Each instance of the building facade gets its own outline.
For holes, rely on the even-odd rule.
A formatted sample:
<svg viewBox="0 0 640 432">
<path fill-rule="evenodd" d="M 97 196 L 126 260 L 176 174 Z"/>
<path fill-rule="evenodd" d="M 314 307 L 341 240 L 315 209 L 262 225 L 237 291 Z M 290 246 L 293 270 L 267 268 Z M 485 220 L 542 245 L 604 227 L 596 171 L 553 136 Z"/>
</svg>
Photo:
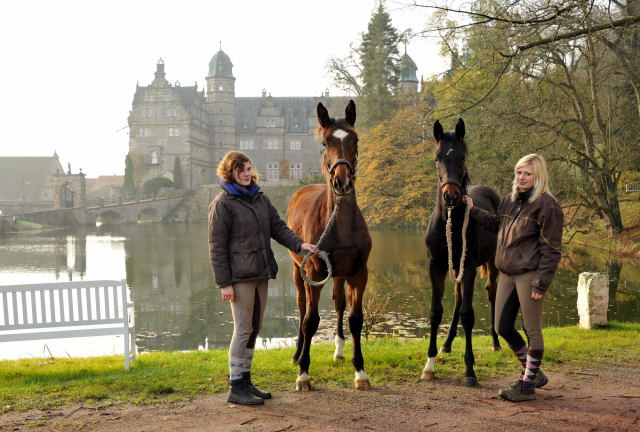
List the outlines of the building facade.
<svg viewBox="0 0 640 432">
<path fill-rule="evenodd" d="M 5 215 L 55 209 L 81 207 L 86 206 L 86 182 L 84 173 L 72 174 L 70 165 L 65 173 L 56 153 L 54 155 L 49 157 L 0 157 L 0 213 Z"/>
<path fill-rule="evenodd" d="M 238 149 L 248 154 L 261 177 L 261 182 L 292 182 L 320 173 L 320 143 L 315 140 L 314 131 L 317 123 L 316 110 L 318 102 L 322 102 L 333 116 L 342 117 L 350 97 L 330 97 L 328 91 L 318 97 L 273 97 L 264 89 L 259 97 L 236 97 L 232 62 L 227 54 L 220 50 L 210 60 L 205 89 L 198 89 L 197 85 L 186 87 L 167 81 L 162 58 L 157 62 L 154 80 L 147 87 L 137 85 L 129 118 L 130 141 L 129 154 L 133 162 L 134 186 L 141 187 L 147 180 L 161 176 L 174 180 L 175 164 L 179 162 L 183 187 L 193 189 L 200 185 L 217 182 L 215 171 L 219 161 L 227 151 Z M 416 82 L 401 84 L 402 91 L 418 91 L 414 71 L 406 76 Z"/>
</svg>

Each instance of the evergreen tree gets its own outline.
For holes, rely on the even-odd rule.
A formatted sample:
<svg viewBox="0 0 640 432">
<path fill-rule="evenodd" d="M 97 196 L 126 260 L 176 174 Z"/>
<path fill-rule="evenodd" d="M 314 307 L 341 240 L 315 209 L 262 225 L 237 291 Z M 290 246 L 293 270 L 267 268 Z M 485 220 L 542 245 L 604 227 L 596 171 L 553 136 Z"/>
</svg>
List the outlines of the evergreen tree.
<svg viewBox="0 0 640 432">
<path fill-rule="evenodd" d="M 394 93 L 397 88 L 400 70 L 400 63 L 397 46 L 399 39 L 397 31 L 392 25 L 390 16 L 386 11 L 381 1 L 373 13 L 368 25 L 367 32 L 362 35 L 362 41 L 357 51 L 360 58 L 361 68 L 360 76 L 362 83 L 362 100 L 360 104 L 362 108 L 362 123 L 365 128 L 371 127 L 391 117 L 397 108 Z"/>
<path fill-rule="evenodd" d="M 127 154 L 125 160 L 125 170 L 123 186 L 126 188 L 133 188 L 134 186 L 133 173 L 133 165 L 132 160 L 129 154 Z"/>
<path fill-rule="evenodd" d="M 174 187 L 178 189 L 184 188 L 183 187 L 183 177 L 181 167 L 180 159 L 176 156 L 174 160 L 174 168 L 173 173 L 174 181 L 173 179 Z"/>
</svg>

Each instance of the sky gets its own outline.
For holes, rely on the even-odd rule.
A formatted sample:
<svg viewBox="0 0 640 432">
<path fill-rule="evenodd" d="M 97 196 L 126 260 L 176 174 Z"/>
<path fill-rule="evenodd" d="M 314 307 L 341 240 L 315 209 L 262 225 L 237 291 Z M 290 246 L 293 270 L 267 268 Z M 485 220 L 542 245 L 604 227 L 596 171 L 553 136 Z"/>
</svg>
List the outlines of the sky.
<svg viewBox="0 0 640 432">
<path fill-rule="evenodd" d="M 319 96 L 327 87 L 332 95 L 340 95 L 326 66 L 330 58 L 347 56 L 350 44 L 358 45 L 376 4 L 376 0 L 265 0 L 201 1 L 132 0 L 124 1 L 21 0 L 1 2 L 0 7 L 0 80 L 2 86 L 0 156 L 51 156 L 56 151 L 65 170 L 69 162 L 74 173 L 81 169 L 89 176 L 124 174 L 124 158 L 128 151 L 128 117 L 137 83 L 142 86 L 150 85 L 159 57 L 164 60 L 168 82 L 204 87 L 209 61 L 221 46 L 231 59 L 236 80 L 236 96 L 259 96 L 263 88 L 273 96 Z M 442 73 L 447 69 L 448 60 L 439 57 L 437 39 L 416 38 L 407 45 L 407 51 L 417 64 L 419 77 Z M 405 7 L 411 0 L 386 0 L 385 6 L 397 31 L 422 29 L 428 17 L 426 10 Z"/>
</svg>

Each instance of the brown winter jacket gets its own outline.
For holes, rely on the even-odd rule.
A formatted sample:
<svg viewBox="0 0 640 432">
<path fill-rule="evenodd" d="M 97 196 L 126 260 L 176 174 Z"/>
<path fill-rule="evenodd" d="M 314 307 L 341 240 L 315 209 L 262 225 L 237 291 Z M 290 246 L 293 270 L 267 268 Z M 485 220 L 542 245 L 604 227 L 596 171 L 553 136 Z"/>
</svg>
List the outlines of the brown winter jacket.
<svg viewBox="0 0 640 432">
<path fill-rule="evenodd" d="M 544 193 L 534 202 L 528 202 L 530 193 L 526 192 L 518 194 L 516 201 L 512 201 L 511 193 L 502 199 L 497 215 L 476 207 L 471 210 L 470 214 L 478 222 L 487 229 L 498 233 L 497 247 L 495 261 L 496 267 L 505 274 L 515 275 L 531 271 L 535 272 L 532 282 L 532 289 L 540 293 L 546 292 L 556 271 L 561 255 L 561 249 L 563 218 L 562 210 L 556 201 L 551 195 Z"/>
<path fill-rule="evenodd" d="M 299 252 L 303 241 L 288 228 L 266 196 L 259 191 L 252 197 L 242 198 L 238 195 L 232 195 L 224 190 L 209 204 L 208 217 L 209 255 L 216 284 L 222 288 L 237 282 L 275 278 L 278 269 L 270 243 L 271 238 L 295 252 Z"/>
</svg>

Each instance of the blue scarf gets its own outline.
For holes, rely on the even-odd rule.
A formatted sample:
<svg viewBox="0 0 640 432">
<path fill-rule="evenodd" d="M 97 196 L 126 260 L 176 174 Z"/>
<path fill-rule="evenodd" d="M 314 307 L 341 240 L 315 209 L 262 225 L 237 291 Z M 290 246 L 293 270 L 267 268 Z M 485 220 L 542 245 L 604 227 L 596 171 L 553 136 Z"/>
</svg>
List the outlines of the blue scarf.
<svg viewBox="0 0 640 432">
<path fill-rule="evenodd" d="M 260 190 L 260 186 L 253 182 L 247 187 L 242 186 L 234 182 L 232 183 L 226 182 L 221 178 L 219 178 L 219 182 L 224 189 L 230 194 L 242 197 L 253 197 Z"/>
</svg>

